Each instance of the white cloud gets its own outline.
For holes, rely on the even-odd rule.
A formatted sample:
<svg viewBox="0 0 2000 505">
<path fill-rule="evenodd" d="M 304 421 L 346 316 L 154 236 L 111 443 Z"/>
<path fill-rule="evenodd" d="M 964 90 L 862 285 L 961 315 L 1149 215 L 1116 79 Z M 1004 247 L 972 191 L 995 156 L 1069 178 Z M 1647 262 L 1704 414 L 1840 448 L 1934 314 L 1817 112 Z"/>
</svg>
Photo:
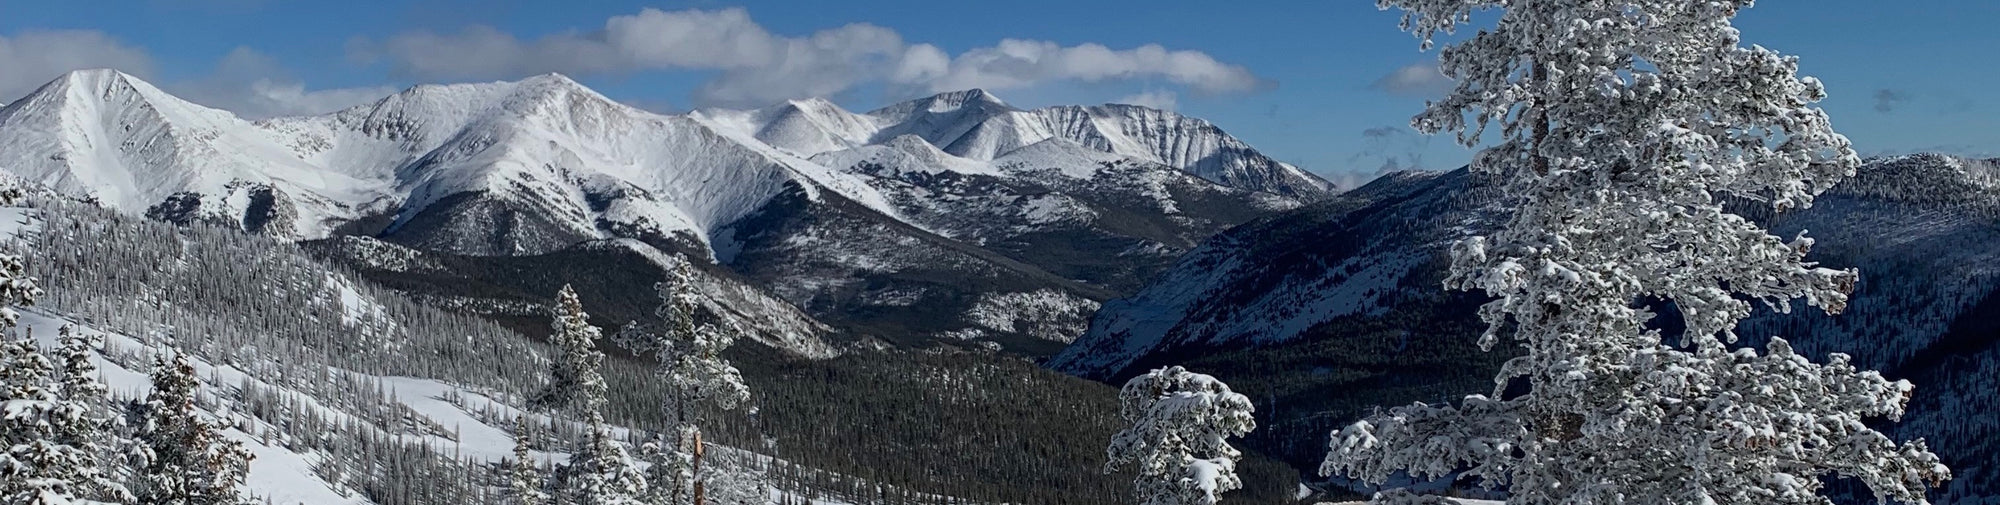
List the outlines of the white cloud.
<svg viewBox="0 0 2000 505">
<path fill-rule="evenodd" d="M 1170 91 L 1151 90 L 1119 98 L 1113 102 L 1141 106 L 1170 111 L 1177 107 L 1177 94 Z"/>
<path fill-rule="evenodd" d="M 360 103 L 394 92 L 393 88 L 373 87 L 309 90 L 269 57 L 247 48 L 237 48 L 223 57 L 211 74 L 193 79 L 154 83 L 183 98 L 253 119 L 282 115 L 323 113 Z M 69 71 L 96 68 L 111 68 L 149 80 L 155 79 L 153 58 L 143 48 L 127 45 L 102 32 L 91 30 L 61 30 L 57 31 L 27 31 L 10 36 L 0 36 L 0 103 L 12 102 Z"/>
<path fill-rule="evenodd" d="M 55 31 L 25 31 L 10 37 L 0 35 L 0 102 L 12 102 L 64 73 L 74 70 L 96 68 L 112 68 L 143 77 L 151 74 L 153 66 L 150 58 L 143 49 L 124 44 L 96 30 L 59 30 Z"/>
<path fill-rule="evenodd" d="M 218 63 L 213 73 L 203 78 L 171 84 L 169 89 L 186 99 L 212 107 L 228 110 L 246 118 L 257 119 L 279 116 L 320 114 L 335 111 L 392 94 L 397 90 L 393 87 L 379 86 L 309 90 L 272 58 L 248 47 L 238 47 L 223 57 Z"/>
<path fill-rule="evenodd" d="M 1008 39 L 993 47 L 973 49 L 954 58 L 946 74 L 930 83 L 933 91 L 969 88 L 1006 88 L 1027 86 L 1049 81 L 1070 80 L 1089 82 L 1150 78 L 1160 78 L 1204 92 L 1217 93 L 1252 91 L 1268 84 L 1243 67 L 1224 63 L 1198 51 L 1173 51 L 1151 44 L 1128 50 L 1113 50 L 1098 43 L 1064 47 L 1054 42 Z"/>
<path fill-rule="evenodd" d="M 385 61 L 396 73 L 426 80 L 461 78 L 513 78 L 550 71 L 582 75 L 657 70 L 716 70 L 716 76 L 697 91 L 697 100 L 712 105 L 761 105 L 778 99 L 834 95 L 870 84 L 933 92 L 977 87 L 1001 89 L 1068 81 L 1091 82 L 1138 80 L 1165 82 L 1204 93 L 1246 92 L 1270 85 L 1241 65 L 1225 64 L 1204 53 L 1149 45 L 1119 50 L 1096 44 L 1067 46 L 1045 41 L 1007 39 L 992 47 L 975 48 L 954 56 L 933 45 L 907 42 L 892 29 L 863 23 L 851 24 L 802 36 L 775 35 L 751 19 L 744 9 L 662 11 L 648 8 L 636 14 L 610 18 L 597 30 L 564 32 L 526 41 L 489 27 L 473 26 L 452 34 L 412 31 L 378 41 L 359 38 L 348 47 L 357 61 Z"/>
<path fill-rule="evenodd" d="M 1434 63 L 1420 63 L 1401 67 L 1375 81 L 1370 87 L 1393 94 L 1432 97 L 1444 95 L 1452 89 L 1455 83 L 1440 72 Z"/>
</svg>

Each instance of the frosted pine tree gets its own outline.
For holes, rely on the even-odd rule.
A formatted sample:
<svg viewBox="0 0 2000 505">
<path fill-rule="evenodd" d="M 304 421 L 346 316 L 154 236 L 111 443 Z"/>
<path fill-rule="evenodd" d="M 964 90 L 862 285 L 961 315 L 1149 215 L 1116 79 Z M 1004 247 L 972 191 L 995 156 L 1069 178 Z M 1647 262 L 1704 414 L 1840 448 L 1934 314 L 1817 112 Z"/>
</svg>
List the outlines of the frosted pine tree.
<svg viewBox="0 0 2000 505">
<path fill-rule="evenodd" d="M 697 289 L 692 264 L 682 258 L 668 269 L 668 279 L 655 286 L 662 303 L 656 313 L 667 325 L 662 333 L 644 332 L 635 324 L 629 325 L 616 336 L 619 344 L 639 356 L 652 355 L 660 364 L 655 375 L 668 384 L 671 395 L 664 407 L 675 424 L 678 435 L 673 441 L 656 441 L 645 453 L 651 466 L 653 481 L 665 489 L 656 490 L 654 503 L 661 505 L 690 503 L 701 505 L 705 502 L 705 487 L 700 478 L 704 449 L 696 407 L 702 402 L 711 402 L 725 410 L 737 408 L 750 395 L 739 371 L 721 355 L 734 342 L 733 331 L 715 323 L 701 320 L 699 313 L 703 297 Z"/>
<path fill-rule="evenodd" d="M 745 470 L 733 472 L 711 471 L 709 481 L 710 493 L 708 497 L 709 502 L 716 505 L 765 505 L 770 503 L 775 490 L 767 480 Z"/>
<path fill-rule="evenodd" d="M 98 368 L 95 363 L 97 349 L 103 345 L 102 335 L 92 332 L 82 332 L 70 325 L 64 325 L 58 330 L 57 375 L 62 396 L 82 412 L 58 430 L 58 442 L 76 448 L 89 458 L 79 496 L 109 502 L 126 502 L 134 499 L 113 472 L 115 457 L 119 451 L 112 428 L 118 419 L 112 413 L 108 386 L 100 380 Z"/>
<path fill-rule="evenodd" d="M 1221 493 L 1242 487 L 1235 470 L 1235 461 L 1241 454 L 1227 443 L 1227 438 L 1244 436 L 1255 428 L 1252 402 L 1215 378 L 1176 366 L 1155 370 L 1129 380 L 1120 393 L 1121 417 L 1132 426 L 1115 434 L 1107 450 L 1106 474 L 1128 466 L 1137 469 L 1133 492 L 1143 505 L 1214 505 Z"/>
<path fill-rule="evenodd" d="M 1810 238 L 1782 239 L 1723 207 L 1727 201 L 1766 206 L 1775 212 L 1802 208 L 1856 169 L 1859 158 L 1814 103 L 1826 95 L 1818 80 L 1796 75 L 1797 60 L 1757 46 L 1743 47 L 1730 19 L 1750 0 L 1379 0 L 1378 6 L 1405 10 L 1403 26 L 1430 45 L 1434 36 L 1471 22 L 1474 11 L 1498 10 L 1498 24 L 1442 49 L 1441 69 L 1457 88 L 1412 121 L 1424 133 L 1452 132 L 1471 147 L 1490 123 L 1500 125 L 1499 137 L 1475 159 L 1472 169 L 1499 187 L 1516 210 L 1499 231 L 1455 244 L 1449 287 L 1481 290 L 1497 299 L 1479 310 L 1489 327 L 1479 344 L 1489 349 L 1506 336 L 1527 352 L 1504 366 L 1492 395 L 1469 396 L 1458 405 L 1415 404 L 1379 413 L 1335 433 L 1322 471 L 1380 484 L 1397 471 L 1435 479 L 1457 472 L 1508 492 L 1510 503 L 1618 504 L 1622 503 L 1819 504 L 1823 476 L 1851 476 L 1884 500 L 1923 503 L 1925 490 L 1950 476 L 1921 440 L 1899 444 L 1865 424 L 1902 415 L 1912 385 L 1854 368 L 1843 354 L 1817 365 L 1776 338 L 1762 351 L 1733 347 L 1736 325 L 1758 301 L 1787 312 L 1798 298 L 1831 314 L 1842 311 L 1858 274 L 1807 262 Z M 1649 299 L 1672 303 L 1686 328 L 1676 339 L 1655 329 Z M 1416 502 L 1414 495 L 1389 492 L 1380 502 Z M 1504 396 L 1510 381 L 1528 384 L 1526 394 Z"/>
<path fill-rule="evenodd" d="M 517 416 L 516 429 L 514 434 L 515 444 L 512 457 L 507 466 L 509 503 L 513 505 L 546 505 L 550 498 L 545 490 L 547 482 L 539 465 L 535 462 L 530 453 L 531 447 L 534 443 L 534 433 L 526 415 Z"/>
<path fill-rule="evenodd" d="M 195 370 L 183 354 L 175 354 L 171 361 L 162 356 L 156 358 L 151 376 L 153 389 L 145 401 L 137 404 L 133 415 L 139 444 L 136 457 L 141 476 L 136 493 L 141 503 L 161 505 L 232 505 L 249 503 L 249 499 L 240 493 L 252 457 L 239 442 L 225 439 L 218 426 L 202 418 L 203 413 L 196 404 L 199 385 Z"/>
<path fill-rule="evenodd" d="M 622 443 L 618 441 L 604 421 L 603 410 L 606 404 L 607 387 L 600 370 L 604 356 L 596 347 L 601 331 L 590 324 L 576 292 L 571 286 L 565 285 L 558 294 L 551 341 L 557 349 L 558 355 L 551 365 L 552 383 L 534 400 L 538 406 L 572 412 L 581 417 L 587 431 L 585 442 L 573 452 L 568 463 L 561 468 L 559 497 L 565 504 L 614 505 L 641 503 L 636 498 L 646 493 L 647 483 Z"/>
<path fill-rule="evenodd" d="M 601 418 L 590 419 L 586 442 L 572 454 L 569 464 L 564 467 L 563 503 L 575 505 L 641 505 L 646 503 L 639 498 L 647 494 L 648 484 L 637 463 Z"/>
<path fill-rule="evenodd" d="M 42 293 L 34 279 L 26 274 L 27 266 L 20 256 L 8 254 L 0 254 L 0 330 L 14 328 L 18 322 L 19 315 L 16 308 L 33 305 L 37 297 Z M 17 188 L 0 189 L 0 205 L 11 205 L 22 197 L 22 192 Z"/>
<path fill-rule="evenodd" d="M 24 504 L 67 504 L 86 495 L 88 486 L 102 478 L 102 470 L 89 450 L 71 444 L 77 435 L 86 431 L 92 421 L 87 405 L 62 398 L 55 367 L 29 340 L 10 340 L 0 344 L 0 444 L 4 444 L 4 452 L 0 454 L 0 502 Z"/>
<path fill-rule="evenodd" d="M 590 324 L 574 289 L 566 284 L 559 290 L 550 340 L 558 355 L 550 364 L 550 383 L 530 402 L 538 408 L 569 412 L 584 416 L 599 415 L 604 406 L 606 385 L 600 369 L 605 355 L 595 347 L 602 330 Z"/>
</svg>

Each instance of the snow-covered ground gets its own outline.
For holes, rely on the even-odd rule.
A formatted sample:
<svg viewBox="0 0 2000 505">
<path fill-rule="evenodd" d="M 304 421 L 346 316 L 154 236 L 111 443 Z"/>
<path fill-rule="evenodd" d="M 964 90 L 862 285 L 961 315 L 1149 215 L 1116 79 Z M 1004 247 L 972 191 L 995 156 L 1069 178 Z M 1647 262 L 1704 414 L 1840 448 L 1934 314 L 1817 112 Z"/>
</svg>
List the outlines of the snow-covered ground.
<svg viewBox="0 0 2000 505">
<path fill-rule="evenodd" d="M 368 422 L 360 416 L 324 402 L 305 391 L 270 381 L 233 366 L 219 365 L 190 354 L 189 359 L 202 381 L 200 391 L 212 420 L 224 428 L 224 436 L 241 443 L 254 457 L 243 490 L 260 503 L 320 505 L 374 505 L 355 491 L 327 481 L 315 468 L 327 462 L 328 454 L 314 451 L 299 452 L 287 447 L 285 434 L 277 427 L 246 413 L 240 404 L 248 387 L 291 399 L 329 420 Z M 383 396 L 417 417 L 409 423 L 438 428 L 423 433 L 399 432 L 388 435 L 401 442 L 427 445 L 438 453 L 455 456 L 468 463 L 498 463 L 513 456 L 512 421 L 522 415 L 535 425 L 573 424 L 538 413 L 526 412 L 483 393 L 438 380 L 413 377 L 367 375 L 331 367 L 328 372 L 365 384 L 379 385 Z M 96 356 L 101 378 L 119 398 L 143 397 L 152 386 L 148 373 L 151 356 L 170 349 L 144 339 L 100 330 L 68 318 L 37 309 L 22 310 L 17 330 L 31 335 L 45 348 L 56 346 L 57 328 L 71 324 L 79 333 L 100 335 L 106 344 Z M 767 456 L 724 446 L 709 447 L 717 461 L 782 463 Z M 535 450 L 529 456 L 548 465 L 566 462 L 567 453 Z M 773 489 L 773 501 L 804 502 L 805 496 Z M 818 492 L 811 503 L 834 505 L 851 503 Z M 617 436 L 630 437 L 630 429 L 612 427 Z"/>
</svg>

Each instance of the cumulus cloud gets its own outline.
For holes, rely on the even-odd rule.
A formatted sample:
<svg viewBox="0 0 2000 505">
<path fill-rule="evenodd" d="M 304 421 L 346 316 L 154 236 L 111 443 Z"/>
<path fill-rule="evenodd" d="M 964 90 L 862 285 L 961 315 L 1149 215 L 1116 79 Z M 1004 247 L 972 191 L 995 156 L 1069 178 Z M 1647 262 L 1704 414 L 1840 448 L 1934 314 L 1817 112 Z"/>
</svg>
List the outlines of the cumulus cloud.
<svg viewBox="0 0 2000 505">
<path fill-rule="evenodd" d="M 175 84 L 169 87 L 184 98 L 209 106 L 229 110 L 245 118 L 256 119 L 280 116 L 320 114 L 338 110 L 389 95 L 396 91 L 394 87 L 378 86 L 308 90 L 304 83 L 294 78 L 275 59 L 247 47 L 238 47 L 223 57 L 209 76 Z"/>
<path fill-rule="evenodd" d="M 328 112 L 384 96 L 396 90 L 386 87 L 366 87 L 310 90 L 273 59 L 248 48 L 237 48 L 220 59 L 212 73 L 190 79 L 153 83 L 185 99 L 254 119 L 283 115 L 312 114 Z M 9 36 L 0 36 L 0 103 L 12 102 L 67 72 L 80 69 L 111 68 L 148 80 L 155 80 L 153 59 L 145 49 L 128 45 L 96 30 L 62 30 L 58 31 L 28 31 Z"/>
<path fill-rule="evenodd" d="M 1451 90 L 1454 83 L 1440 72 L 1434 63 L 1420 63 L 1401 67 L 1375 81 L 1370 87 L 1377 90 L 1399 95 L 1433 97 L 1443 95 Z"/>
<path fill-rule="evenodd" d="M 0 103 L 14 101 L 62 74 L 74 70 L 96 68 L 113 68 L 142 77 L 152 74 L 152 61 L 143 49 L 124 44 L 101 32 L 90 30 L 58 30 L 54 31 L 25 31 L 10 37 L 0 35 Z"/>
<path fill-rule="evenodd" d="M 1065 47 L 1054 42 L 1008 39 L 993 47 L 973 49 L 955 58 L 931 84 L 933 90 L 1018 87 L 1054 80 L 1075 80 L 1087 82 L 1143 78 L 1158 78 L 1203 92 L 1216 93 L 1251 91 L 1266 86 L 1266 82 L 1240 66 L 1223 63 L 1199 51 L 1174 51 L 1152 44 L 1126 50 L 1114 50 L 1099 44 L 1085 44 Z"/>
<path fill-rule="evenodd" d="M 1149 45 L 1119 50 L 1096 44 L 1065 46 L 1053 42 L 1012 39 L 953 55 L 933 45 L 907 42 L 895 30 L 859 22 L 802 36 L 776 35 L 755 22 L 744 9 L 662 11 L 648 8 L 636 14 L 612 17 L 596 30 L 559 33 L 525 41 L 491 27 L 473 26 L 448 35 L 425 31 L 408 32 L 380 40 L 358 39 L 349 44 L 350 57 L 361 62 L 383 61 L 397 74 L 421 79 L 508 78 L 547 72 L 587 75 L 657 70 L 717 71 L 716 76 L 697 91 L 696 99 L 710 105 L 762 104 L 779 99 L 834 95 L 874 83 L 905 90 L 934 92 L 970 88 L 1005 89 L 1068 81 L 1087 82 L 1143 80 L 1169 83 L 1207 94 L 1255 91 L 1272 85 L 1241 66 L 1222 62 L 1204 53 Z"/>
<path fill-rule="evenodd" d="M 1177 94 L 1171 91 L 1151 90 L 1119 98 L 1113 102 L 1118 103 L 1141 106 L 1170 111 L 1175 109 L 1177 105 Z"/>
</svg>

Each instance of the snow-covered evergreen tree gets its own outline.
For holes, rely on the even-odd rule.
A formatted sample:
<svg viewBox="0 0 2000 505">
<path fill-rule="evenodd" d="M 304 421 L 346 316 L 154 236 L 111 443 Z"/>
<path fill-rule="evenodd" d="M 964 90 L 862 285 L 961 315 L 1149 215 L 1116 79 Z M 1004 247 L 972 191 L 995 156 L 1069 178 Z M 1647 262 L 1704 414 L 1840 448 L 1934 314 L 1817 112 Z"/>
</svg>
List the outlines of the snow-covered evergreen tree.
<svg viewBox="0 0 2000 505">
<path fill-rule="evenodd" d="M 716 505 L 765 505 L 771 503 L 774 489 L 768 480 L 740 469 L 728 472 L 711 470 L 710 474 L 706 479 L 709 489 L 708 503 Z"/>
<path fill-rule="evenodd" d="M 1214 505 L 1223 493 L 1242 487 L 1235 470 L 1235 461 L 1241 454 L 1227 443 L 1227 438 L 1245 435 L 1254 430 L 1253 405 L 1244 395 L 1232 392 L 1226 384 L 1209 375 L 1190 372 L 1178 366 L 1154 370 L 1129 380 L 1120 393 L 1121 417 L 1132 425 L 1114 435 L 1108 449 L 1107 473 L 1128 467 L 1135 468 L 1134 495 L 1145 505 Z"/>
<path fill-rule="evenodd" d="M 19 315 L 16 308 L 33 305 L 37 296 L 42 294 L 36 283 L 35 279 L 27 275 L 27 264 L 20 256 L 8 254 L 0 254 L 0 329 L 10 329 L 16 327 Z M 0 205 L 10 205 L 22 198 L 22 191 L 17 188 L 0 189 Z"/>
<path fill-rule="evenodd" d="M 646 494 L 647 484 L 636 462 L 605 422 L 603 411 L 606 404 L 607 387 L 600 369 L 605 356 L 595 348 L 602 331 L 590 324 L 576 292 L 566 284 L 558 293 L 551 339 L 559 354 L 551 365 L 552 383 L 533 401 L 537 406 L 568 411 L 578 415 L 587 430 L 584 443 L 573 452 L 558 476 L 560 491 L 556 496 L 566 505 L 606 505 L 639 504 L 638 497 Z"/>
<path fill-rule="evenodd" d="M 110 502 L 127 502 L 135 499 L 121 483 L 115 471 L 119 445 L 112 430 L 118 419 L 112 411 L 108 385 L 102 382 L 95 362 L 97 351 L 103 344 L 102 336 L 96 333 L 79 331 L 72 325 L 64 325 L 58 330 L 57 375 L 62 396 L 83 412 L 58 431 L 58 442 L 78 449 L 90 459 L 85 482 L 80 482 L 80 497 Z"/>
<path fill-rule="evenodd" d="M 1743 47 L 1730 19 L 1751 0 L 1378 0 L 1378 6 L 1404 10 L 1403 26 L 1429 45 L 1435 36 L 1471 22 L 1476 11 L 1499 10 L 1497 24 L 1442 49 L 1440 70 L 1458 86 L 1412 121 L 1422 133 L 1454 132 L 1470 147 L 1491 123 L 1500 125 L 1499 137 L 1475 159 L 1472 169 L 1496 185 L 1515 209 L 1500 231 L 1455 244 L 1449 286 L 1493 295 L 1479 313 L 1490 327 L 1479 343 L 1487 349 L 1508 335 L 1527 352 L 1504 366 L 1493 394 L 1468 397 L 1459 406 L 1415 404 L 1371 416 L 1336 433 L 1322 471 L 1379 483 L 1398 471 L 1433 479 L 1457 472 L 1506 489 L 1512 503 L 1610 504 L 1617 503 L 1817 504 L 1823 476 L 1852 476 L 1883 499 L 1923 503 L 1925 489 L 1950 476 L 1921 440 L 1899 444 L 1866 425 L 1873 418 L 1897 419 L 1910 398 L 1911 385 L 1852 367 L 1843 354 L 1817 365 L 1776 339 L 1762 351 L 1733 347 L 1736 325 L 1758 301 L 1788 311 L 1797 297 L 1832 314 L 1843 310 L 1857 272 L 1822 268 L 1805 259 L 1813 241 L 1802 236 L 1785 241 L 1723 206 L 1736 201 L 1781 211 L 1810 207 L 1816 195 L 1854 173 L 1859 158 L 1814 103 L 1826 95 L 1818 80 L 1796 75 L 1797 60 L 1757 46 Z M 1672 304 L 1681 325 L 1654 323 L 1653 300 Z M 1385 494 L 1380 501 L 1407 502 L 1413 494 Z M 1526 383 L 1526 394 L 1505 395 L 1511 383 Z M 1677 339 L 1657 328 L 1684 326 Z"/>
<path fill-rule="evenodd" d="M 677 257 L 674 265 L 667 269 L 669 278 L 655 286 L 661 303 L 656 313 L 665 323 L 664 332 L 642 331 L 636 324 L 630 325 L 616 335 L 620 345 L 638 355 L 653 355 L 660 364 L 655 374 L 668 383 L 675 393 L 665 407 L 676 423 L 692 422 L 693 406 L 705 400 L 725 409 L 733 409 L 749 398 L 749 392 L 739 371 L 721 355 L 734 341 L 734 330 L 703 319 L 699 314 L 703 298 L 697 287 L 692 264 L 685 259 Z"/>
<path fill-rule="evenodd" d="M 602 330 L 590 324 L 576 292 L 570 285 L 565 284 L 558 293 L 550 342 L 556 349 L 558 357 L 550 363 L 551 382 L 531 401 L 536 407 L 558 411 L 568 411 L 583 416 L 601 415 L 606 395 L 606 385 L 600 370 L 605 355 L 595 347 Z"/>
<path fill-rule="evenodd" d="M 145 401 L 136 404 L 133 415 L 138 445 L 136 457 L 141 473 L 136 492 L 141 503 L 157 505 L 232 505 L 250 503 L 249 499 L 240 493 L 252 455 L 237 441 L 226 439 L 217 425 L 203 418 L 197 400 L 199 383 L 194 368 L 184 355 L 176 353 L 171 360 L 157 355 L 151 375 L 153 389 Z"/>
<path fill-rule="evenodd" d="M 0 452 L 0 499 L 8 503 L 31 504 L 67 504 L 85 494 L 87 486 L 101 479 L 102 471 L 91 451 L 71 444 L 88 431 L 93 420 L 86 405 L 62 398 L 54 364 L 28 340 L 10 340 L 0 344 L 0 444 L 4 444 L 4 452 Z"/>
<path fill-rule="evenodd" d="M 534 441 L 533 428 L 525 414 L 517 417 L 514 441 L 513 457 L 508 463 L 508 496 L 512 505 L 546 505 L 550 498 L 545 490 L 547 481 L 541 468 L 532 457 L 530 451 Z"/>
<path fill-rule="evenodd" d="M 601 418 L 592 418 L 585 443 L 574 452 L 564 469 L 562 498 L 564 503 L 572 505 L 642 505 L 646 503 L 639 498 L 648 494 L 648 483 L 636 460 L 632 458 L 623 443 L 619 442 L 609 426 L 605 425 Z"/>
<path fill-rule="evenodd" d="M 660 363 L 655 375 L 668 384 L 672 394 L 664 407 L 676 426 L 677 436 L 673 443 L 654 442 L 644 453 L 651 465 L 656 484 L 673 486 L 654 492 L 655 504 L 704 504 L 705 486 L 701 478 L 703 443 L 695 408 L 700 402 L 709 401 L 724 409 L 733 409 L 749 398 L 749 392 L 739 371 L 721 355 L 734 341 L 733 331 L 698 317 L 703 297 L 697 288 L 692 264 L 683 258 L 676 258 L 676 263 L 668 269 L 668 278 L 656 286 L 662 304 L 656 312 L 666 326 L 661 333 L 644 332 L 635 324 L 630 324 L 617 334 L 618 343 L 638 356 L 652 355 Z"/>
</svg>

